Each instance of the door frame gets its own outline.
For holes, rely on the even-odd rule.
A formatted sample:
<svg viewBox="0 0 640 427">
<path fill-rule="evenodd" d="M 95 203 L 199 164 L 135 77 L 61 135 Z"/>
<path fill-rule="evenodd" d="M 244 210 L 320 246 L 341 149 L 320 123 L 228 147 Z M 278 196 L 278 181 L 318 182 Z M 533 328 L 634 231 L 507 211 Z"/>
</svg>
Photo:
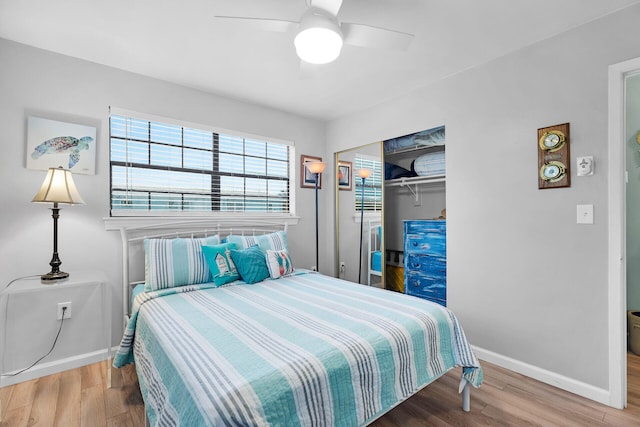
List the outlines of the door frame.
<svg viewBox="0 0 640 427">
<path fill-rule="evenodd" d="M 636 58 L 609 66 L 608 78 L 608 215 L 608 283 L 609 359 L 609 405 L 620 409 L 627 406 L 626 309 L 626 174 L 625 105 L 625 77 L 640 71 L 640 58 Z"/>
</svg>

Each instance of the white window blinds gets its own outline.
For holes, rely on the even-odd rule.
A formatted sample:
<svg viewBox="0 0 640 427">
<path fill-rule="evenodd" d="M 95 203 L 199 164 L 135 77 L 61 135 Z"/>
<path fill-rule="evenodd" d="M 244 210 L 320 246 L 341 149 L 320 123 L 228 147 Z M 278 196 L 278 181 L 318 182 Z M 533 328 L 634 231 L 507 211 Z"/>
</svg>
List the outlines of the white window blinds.
<svg viewBox="0 0 640 427">
<path fill-rule="evenodd" d="M 356 156 L 354 160 L 354 166 L 356 173 L 354 176 L 356 193 L 355 202 L 355 207 L 357 212 L 361 211 L 362 207 L 362 190 L 363 192 L 362 179 L 356 174 L 359 169 L 365 168 L 371 170 L 371 175 L 365 180 L 364 187 L 364 208 L 365 212 L 378 212 L 382 210 L 382 162 L 377 159 Z"/>
<path fill-rule="evenodd" d="M 218 132 L 208 129 L 202 129 L 145 118 L 139 118 L 111 112 L 110 124 L 111 215 L 145 215 L 176 212 L 202 213 L 213 212 L 290 213 L 291 199 L 290 185 L 292 169 L 290 165 L 293 154 L 293 147 L 285 143 L 268 141 L 257 138 Z"/>
</svg>

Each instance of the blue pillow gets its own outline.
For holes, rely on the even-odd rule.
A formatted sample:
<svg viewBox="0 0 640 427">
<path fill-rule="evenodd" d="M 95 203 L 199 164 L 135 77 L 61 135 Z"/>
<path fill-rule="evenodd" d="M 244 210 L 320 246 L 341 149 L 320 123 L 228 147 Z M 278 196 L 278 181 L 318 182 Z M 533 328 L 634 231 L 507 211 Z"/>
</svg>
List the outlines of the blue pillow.
<svg viewBox="0 0 640 427">
<path fill-rule="evenodd" d="M 230 249 L 232 259 L 235 264 L 240 276 L 246 283 L 251 284 L 259 282 L 269 277 L 270 274 L 266 262 L 264 254 L 257 245 L 256 245 L 246 249 Z"/>
<path fill-rule="evenodd" d="M 212 275 L 213 281 L 217 287 L 239 279 L 239 274 L 233 261 L 230 254 L 230 250 L 236 249 L 236 245 L 233 243 L 226 243 L 226 244 L 207 246 L 202 246 L 203 253 Z"/>
<path fill-rule="evenodd" d="M 145 257 L 145 291 L 151 291 L 161 289 L 202 283 L 210 281 L 211 275 L 201 248 L 204 245 L 220 244 L 219 237 L 217 235 L 203 238 L 144 239 Z"/>
</svg>

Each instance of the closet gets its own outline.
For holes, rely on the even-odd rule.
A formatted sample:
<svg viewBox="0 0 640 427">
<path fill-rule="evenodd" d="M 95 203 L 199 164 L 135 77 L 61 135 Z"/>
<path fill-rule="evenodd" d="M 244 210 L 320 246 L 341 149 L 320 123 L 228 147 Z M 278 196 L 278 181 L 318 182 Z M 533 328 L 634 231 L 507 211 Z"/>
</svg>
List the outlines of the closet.
<svg viewBox="0 0 640 427">
<path fill-rule="evenodd" d="M 385 288 L 425 298 L 446 305 L 446 207 L 445 128 L 443 126 L 389 140 L 383 141 L 383 153 L 385 165 L 384 222 L 385 260 Z"/>
<path fill-rule="evenodd" d="M 446 305 L 446 209 L 445 128 L 442 126 L 412 134 L 350 149 L 335 153 L 336 194 L 336 266 L 337 276 L 351 281 L 408 293 Z M 433 230 L 423 235 L 419 235 L 420 221 L 439 220 L 439 237 L 434 236 Z M 363 188 L 357 173 L 362 166 L 373 172 L 366 180 L 364 188 L 364 213 L 360 211 Z M 431 238 L 439 238 L 439 255 L 425 248 Z M 410 237 L 417 245 L 407 250 L 405 243 Z M 412 286 L 405 288 L 406 281 L 411 281 Z M 405 224 L 415 224 L 405 230 Z M 437 259 L 437 263 L 430 262 Z"/>
</svg>

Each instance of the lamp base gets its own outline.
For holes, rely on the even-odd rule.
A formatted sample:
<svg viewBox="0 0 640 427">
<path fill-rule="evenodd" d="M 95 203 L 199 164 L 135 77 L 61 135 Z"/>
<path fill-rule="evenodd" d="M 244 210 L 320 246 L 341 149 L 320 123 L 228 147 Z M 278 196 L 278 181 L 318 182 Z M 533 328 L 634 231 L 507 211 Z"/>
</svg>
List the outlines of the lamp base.
<svg viewBox="0 0 640 427">
<path fill-rule="evenodd" d="M 41 276 L 41 280 L 44 281 L 49 282 L 57 280 L 64 279 L 69 277 L 69 273 L 60 271 L 52 271 L 48 273 Z"/>
</svg>

